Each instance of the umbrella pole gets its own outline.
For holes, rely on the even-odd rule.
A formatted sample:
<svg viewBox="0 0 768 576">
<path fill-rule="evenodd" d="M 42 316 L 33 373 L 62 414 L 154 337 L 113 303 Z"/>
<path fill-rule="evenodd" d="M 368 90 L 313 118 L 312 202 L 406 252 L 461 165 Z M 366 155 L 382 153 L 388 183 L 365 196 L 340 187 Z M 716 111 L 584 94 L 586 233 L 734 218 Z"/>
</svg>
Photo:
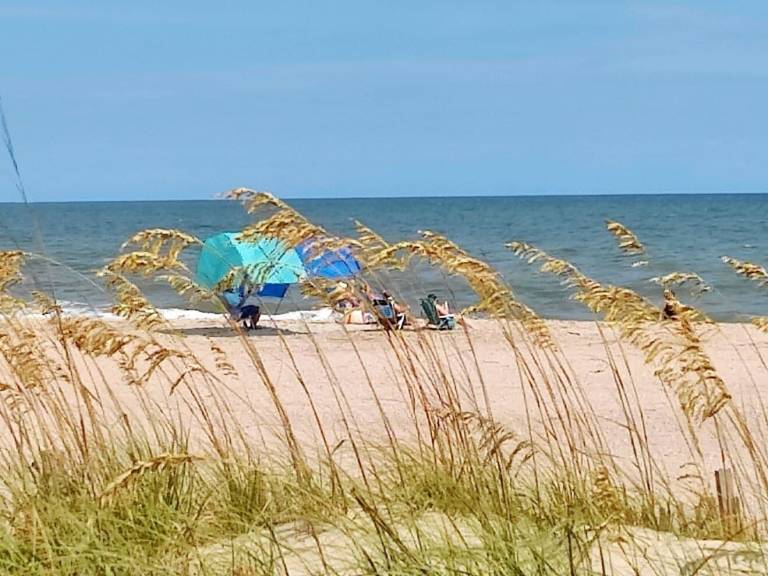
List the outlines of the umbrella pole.
<svg viewBox="0 0 768 576">
<path fill-rule="evenodd" d="M 281 305 L 284 298 L 280 298 L 276 307 L 275 312 L 274 310 L 273 316 L 275 316 L 278 314 L 280 306 Z"/>
</svg>

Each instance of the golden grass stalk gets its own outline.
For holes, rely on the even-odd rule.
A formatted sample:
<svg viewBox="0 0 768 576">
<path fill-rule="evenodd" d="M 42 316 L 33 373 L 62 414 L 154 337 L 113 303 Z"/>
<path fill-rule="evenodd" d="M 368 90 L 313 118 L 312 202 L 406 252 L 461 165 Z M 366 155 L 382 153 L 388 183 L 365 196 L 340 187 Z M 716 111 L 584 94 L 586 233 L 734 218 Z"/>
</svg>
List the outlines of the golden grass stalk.
<svg viewBox="0 0 768 576">
<path fill-rule="evenodd" d="M 146 229 L 138 232 L 124 243 L 121 248 L 124 249 L 130 245 L 137 245 L 141 251 L 148 252 L 158 256 L 164 255 L 165 257 L 173 260 L 177 260 L 184 249 L 190 246 L 201 244 L 201 241 L 195 236 L 177 229 L 169 229 L 156 228 L 152 229 Z"/>
<path fill-rule="evenodd" d="M 119 255 L 106 265 L 105 270 L 117 274 L 133 274 L 145 276 L 150 276 L 161 271 L 172 270 L 187 270 L 186 266 L 174 257 L 164 255 L 160 255 L 146 251 L 136 251 Z"/>
<path fill-rule="evenodd" d="M 759 330 L 763 332 L 768 333 L 768 316 L 759 316 L 761 317 L 756 317 L 751 320 L 752 324 L 756 326 Z"/>
<path fill-rule="evenodd" d="M 35 331 L 20 324 L 9 318 L 5 321 L 12 325 L 10 330 L 0 332 L 0 357 L 8 367 L 18 387 L 27 390 L 42 388 L 56 375 L 60 373 L 52 359 L 47 357 L 45 353 L 41 348 L 39 339 Z M 9 385 L 1 383 L 0 390 L 10 389 Z"/>
<path fill-rule="evenodd" d="M 292 209 L 289 205 L 269 192 L 263 191 L 257 191 L 243 187 L 230 190 L 224 193 L 223 197 L 230 200 L 236 200 L 241 202 L 248 213 L 253 213 L 265 207 L 271 207 L 281 209 Z"/>
<path fill-rule="evenodd" d="M 657 365 L 656 375 L 675 392 L 681 407 L 686 416 L 695 422 L 700 422 L 714 416 L 731 398 L 723 380 L 719 376 L 691 326 L 692 321 L 702 320 L 703 316 L 699 311 L 681 304 L 674 318 L 661 319 L 661 311 L 649 301 L 628 288 L 603 285 L 585 275 L 571 263 L 550 256 L 545 252 L 527 243 L 513 242 L 506 244 L 515 254 L 531 263 L 541 262 L 540 270 L 560 276 L 566 285 L 575 290 L 573 298 L 583 303 L 593 312 L 603 314 L 604 318 L 619 331 L 621 338 L 637 347 L 643 352 L 646 363 Z"/>
<path fill-rule="evenodd" d="M 756 282 L 763 287 L 768 286 L 768 271 L 765 267 L 749 262 L 740 260 L 726 256 L 723 256 L 721 259 L 724 263 L 731 267 L 736 273 Z"/>
<path fill-rule="evenodd" d="M 447 273 L 463 277 L 479 298 L 478 302 L 462 311 L 463 314 L 482 312 L 494 317 L 518 319 L 526 330 L 533 336 L 535 342 L 542 347 L 553 347 L 554 343 L 545 322 L 529 307 L 517 300 L 512 290 L 489 264 L 473 257 L 456 244 L 443 236 L 429 231 L 422 231 L 422 241 L 404 241 L 388 246 L 372 257 L 376 263 L 396 258 L 403 251 L 411 257 L 419 257 L 444 269 Z"/>
<path fill-rule="evenodd" d="M 105 506 L 109 504 L 119 492 L 125 490 L 132 485 L 149 472 L 161 471 L 167 468 L 191 463 L 202 460 L 202 457 L 188 454 L 179 454 L 165 453 L 149 459 L 139 461 L 113 479 L 101 492 L 98 496 L 100 505 Z"/>
<path fill-rule="evenodd" d="M 149 382 L 155 372 L 166 362 L 172 360 L 179 360 L 183 366 L 181 373 L 171 385 L 171 393 L 182 380 L 191 374 L 205 372 L 197 359 L 191 353 L 163 345 L 150 335 L 134 334 L 97 318 L 60 316 L 51 320 L 62 340 L 71 342 L 77 349 L 91 357 L 117 357 L 117 364 L 121 371 L 126 382 L 132 385 L 140 385 Z"/>
<path fill-rule="evenodd" d="M 15 250 L 13 251 L 0 251 L 0 313 L 9 314 L 24 307 L 25 305 L 24 301 L 9 294 L 8 289 L 17 284 L 22 280 L 21 268 L 25 259 L 25 253 L 21 251 Z"/>
<path fill-rule="evenodd" d="M 664 288 L 686 284 L 692 284 L 692 293 L 699 294 L 710 291 L 711 287 L 697 274 L 692 272 L 674 272 L 661 276 L 650 278 L 649 282 L 654 283 Z"/>
<path fill-rule="evenodd" d="M 721 260 L 730 267 L 738 274 L 750 280 L 755 281 L 760 287 L 768 287 L 768 270 L 763 266 L 753 263 L 732 258 L 724 255 Z M 760 331 L 768 333 L 768 317 L 762 316 L 752 318 L 751 321 Z"/>
<path fill-rule="evenodd" d="M 62 336 L 73 343 L 76 347 L 92 356 L 112 356 L 122 351 L 129 345 L 140 339 L 99 319 L 82 316 L 75 317 L 61 317 L 58 324 Z"/>
<path fill-rule="evenodd" d="M 408 259 L 403 257 L 397 257 L 388 249 L 392 246 L 386 240 L 374 231 L 359 221 L 355 220 L 355 225 L 361 250 L 357 255 L 365 264 L 368 269 L 385 268 L 396 270 L 404 270 L 408 264 Z"/>
<path fill-rule="evenodd" d="M 217 297 L 215 291 L 204 288 L 186 276 L 179 274 L 167 274 L 158 276 L 158 279 L 166 282 L 180 295 L 186 298 L 191 302 L 212 302 L 217 301 Z"/>
<path fill-rule="evenodd" d="M 302 295 L 306 298 L 315 298 L 321 301 L 328 306 L 332 307 L 336 307 L 342 302 L 357 296 L 352 280 L 343 281 L 321 278 L 311 278 L 302 282 L 300 288 Z"/>
<path fill-rule="evenodd" d="M 308 245 L 310 257 L 314 254 L 318 255 L 327 250 L 333 250 L 352 245 L 359 246 L 356 241 L 349 239 L 341 239 L 329 233 L 322 227 L 312 222 L 292 207 L 268 192 L 255 191 L 245 188 L 237 188 L 225 194 L 225 198 L 239 200 L 244 204 L 247 211 L 252 214 L 266 208 L 277 208 L 276 212 L 266 218 L 258 220 L 244 228 L 238 237 L 241 242 L 257 242 L 263 238 L 275 238 L 280 240 L 286 245 L 286 249 L 290 249 L 304 243 Z"/>
<path fill-rule="evenodd" d="M 116 315 L 129 321 L 140 330 L 151 332 L 166 324 L 165 320 L 158 310 L 153 306 L 136 285 L 131 282 L 122 274 L 115 272 L 108 266 L 98 273 L 105 279 L 107 284 L 114 292 L 116 301 L 110 310 Z"/>
<path fill-rule="evenodd" d="M 202 244 L 197 237 L 177 229 L 154 228 L 140 231 L 123 243 L 122 249 L 135 244 L 140 249 L 117 256 L 105 266 L 100 274 L 107 278 L 107 284 L 118 288 L 118 299 L 122 305 L 116 313 L 129 319 L 135 314 L 134 309 L 149 310 L 146 301 L 143 305 L 134 289 L 126 283 L 126 275 L 137 275 L 147 277 L 155 276 L 159 280 L 165 281 L 179 294 L 194 302 L 215 301 L 215 293 L 196 284 L 190 277 L 188 267 L 179 259 L 183 250 L 190 246 Z"/>
<path fill-rule="evenodd" d="M 620 222 L 609 220 L 605 221 L 607 230 L 617 239 L 619 248 L 628 255 L 639 255 L 645 253 L 645 248 L 640 242 L 637 236 L 630 230 Z"/>
</svg>

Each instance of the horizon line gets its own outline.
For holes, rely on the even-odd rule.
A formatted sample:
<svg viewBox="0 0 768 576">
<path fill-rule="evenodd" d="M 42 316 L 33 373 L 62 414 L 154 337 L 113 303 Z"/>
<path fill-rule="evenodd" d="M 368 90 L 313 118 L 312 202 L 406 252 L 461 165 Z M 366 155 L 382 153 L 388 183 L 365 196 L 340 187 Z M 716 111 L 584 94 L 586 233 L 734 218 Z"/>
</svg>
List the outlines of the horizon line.
<svg viewBox="0 0 768 576">
<path fill-rule="evenodd" d="M 627 192 L 605 193 L 582 193 L 572 194 L 568 193 L 516 194 L 443 195 L 346 196 L 342 197 L 324 196 L 276 196 L 281 199 L 293 201 L 298 200 L 331 200 L 335 201 L 354 200 L 398 200 L 421 199 L 476 199 L 523 198 L 578 198 L 611 197 L 709 196 L 767 195 L 767 191 L 737 192 L 721 192 Z M 113 203 L 150 202 L 207 202 L 226 201 L 230 199 L 212 197 L 210 198 L 163 198 L 141 199 L 107 199 L 31 200 L 29 202 L 0 200 L 0 204 L 54 204 L 77 203 Z"/>
</svg>

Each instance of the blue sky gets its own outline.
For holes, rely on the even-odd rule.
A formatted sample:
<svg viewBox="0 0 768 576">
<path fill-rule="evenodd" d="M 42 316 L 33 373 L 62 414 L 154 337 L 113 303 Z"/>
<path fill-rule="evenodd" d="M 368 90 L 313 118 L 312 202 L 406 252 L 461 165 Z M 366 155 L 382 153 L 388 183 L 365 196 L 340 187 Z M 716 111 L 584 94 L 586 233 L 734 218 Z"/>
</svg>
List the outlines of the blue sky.
<svg viewBox="0 0 768 576">
<path fill-rule="evenodd" d="M 0 1 L 0 91 L 31 200 L 207 198 L 236 185 L 267 189 L 285 197 L 638 193 L 647 192 L 767 192 L 768 186 L 768 2 L 656 2 L 502 1 L 206 2 Z M 0 200 L 17 200 L 8 160 L 0 162 Z"/>
</svg>

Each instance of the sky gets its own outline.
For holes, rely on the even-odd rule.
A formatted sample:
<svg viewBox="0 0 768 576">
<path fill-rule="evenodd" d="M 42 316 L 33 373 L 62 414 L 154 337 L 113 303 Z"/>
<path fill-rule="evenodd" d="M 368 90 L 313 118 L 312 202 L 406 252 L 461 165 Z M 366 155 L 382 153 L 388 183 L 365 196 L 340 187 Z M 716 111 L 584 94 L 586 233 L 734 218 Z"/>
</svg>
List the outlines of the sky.
<svg viewBox="0 0 768 576">
<path fill-rule="evenodd" d="M 206 199 L 233 187 L 246 186 L 290 198 L 375 196 L 766 192 L 768 183 L 768 1 L 648 1 L 426 1 L 277 2 L 233 1 L 0 1 L 0 93 L 28 194 L 32 201 L 91 200 Z M 0 201 L 18 201 L 10 163 L 4 152 L 0 161 Z"/>
</svg>

